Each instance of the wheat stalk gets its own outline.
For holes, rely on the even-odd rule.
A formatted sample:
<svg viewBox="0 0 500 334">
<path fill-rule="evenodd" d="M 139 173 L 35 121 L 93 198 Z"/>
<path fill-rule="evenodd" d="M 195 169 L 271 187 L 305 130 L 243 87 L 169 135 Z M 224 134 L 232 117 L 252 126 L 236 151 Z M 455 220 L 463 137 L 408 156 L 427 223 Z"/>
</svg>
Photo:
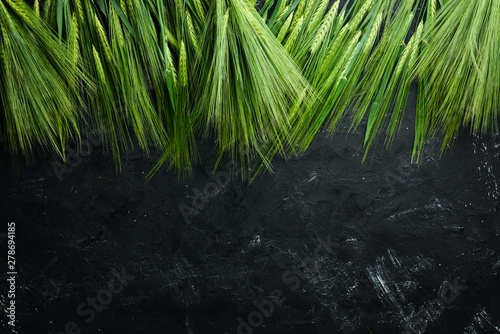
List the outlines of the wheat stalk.
<svg viewBox="0 0 500 334">
<path fill-rule="evenodd" d="M 496 23 L 500 23 L 499 20 L 500 12 L 500 0 L 496 0 L 496 5 L 494 11 L 494 22 Z M 500 24 L 498 25 L 499 29 L 498 32 L 500 35 Z"/>
<path fill-rule="evenodd" d="M 186 20 L 188 28 L 189 36 L 196 54 L 199 55 L 200 55 L 200 51 L 198 43 L 196 34 L 191 17 L 191 16 L 187 10 L 186 13 Z"/>
<path fill-rule="evenodd" d="M 289 5 L 285 7 L 279 14 L 276 20 L 276 21 L 280 21 L 280 20 L 283 16 L 291 7 L 291 5 Z"/>
<path fill-rule="evenodd" d="M 297 23 L 296 27 L 295 28 L 291 33 L 289 36 L 285 45 L 285 49 L 290 53 L 297 39 L 302 26 L 304 21 L 304 19 L 302 16 Z"/>
<path fill-rule="evenodd" d="M 342 26 L 344 22 L 345 18 L 345 11 L 341 11 L 343 12 L 339 15 L 339 18 L 337 26 L 336 32 L 341 29 Z"/>
<path fill-rule="evenodd" d="M 20 5 L 16 0 L 6 0 L 6 1 L 11 7 L 24 21 L 25 22 L 30 25 L 33 26 L 33 22 L 32 22 L 30 17 L 27 14 L 25 10 L 26 9 L 25 7 L 26 5 L 23 1 Z"/>
<path fill-rule="evenodd" d="M 97 14 L 94 14 L 94 17 L 97 30 L 99 39 L 101 43 L 104 50 L 105 56 L 107 61 L 111 62 L 112 60 L 112 55 L 108 40 L 106 34 L 106 33 L 99 19 L 98 18 Z"/>
<path fill-rule="evenodd" d="M 72 15 L 72 28 L 70 33 L 68 46 L 69 52 L 69 57 L 73 65 L 76 66 L 78 62 L 79 54 L 79 29 L 77 20 L 77 16 L 74 12 Z"/>
<path fill-rule="evenodd" d="M 224 7 L 225 1 L 223 0 L 217 0 L 216 2 L 216 6 L 217 10 L 224 11 L 225 9 L 225 5 Z"/>
<path fill-rule="evenodd" d="M 315 52 L 319 46 L 323 41 L 328 31 L 331 27 L 334 21 L 339 6 L 339 2 L 337 0 L 332 6 L 325 18 L 311 46 L 311 52 Z"/>
<path fill-rule="evenodd" d="M 128 0 L 123 2 L 127 3 L 126 4 L 127 10 L 129 17 L 129 21 L 130 19 L 131 23 L 135 24 L 137 23 L 136 20 L 134 6 L 132 2 L 135 0 Z"/>
<path fill-rule="evenodd" d="M 326 71 L 326 67 L 330 65 L 330 64 L 333 59 L 330 59 L 335 56 L 342 41 L 347 32 L 350 30 L 350 26 L 348 23 L 347 25 L 343 27 L 335 39 L 333 44 L 332 45 L 329 49 L 327 55 L 322 63 L 320 67 L 319 73 L 323 73 Z"/>
<path fill-rule="evenodd" d="M 329 0 L 322 0 L 316 9 L 316 10 L 313 16 L 309 22 L 307 31 L 310 32 L 315 29 L 320 22 L 326 9 L 328 5 Z"/>
<path fill-rule="evenodd" d="M 375 40 L 377 36 L 382 23 L 383 17 L 383 12 L 380 12 L 377 16 L 372 27 L 372 29 L 363 49 L 363 53 L 369 52 L 374 44 Z"/>
<path fill-rule="evenodd" d="M 106 77 L 104 69 L 98 52 L 94 45 L 92 45 L 94 59 L 96 67 L 97 75 L 98 73 L 98 78 L 102 84 L 106 84 Z"/>
<path fill-rule="evenodd" d="M 436 0 L 429 0 L 429 18 L 431 22 L 434 20 L 436 13 Z"/>
<path fill-rule="evenodd" d="M 412 10 L 408 16 L 406 23 L 405 21 L 405 26 L 403 27 L 407 27 L 409 28 L 413 20 L 414 16 L 414 12 Z"/>
<path fill-rule="evenodd" d="M 125 15 L 126 16 L 128 17 L 127 5 L 126 4 L 123 0 L 120 0 L 120 7 Z"/>
<path fill-rule="evenodd" d="M 345 66 L 341 74 L 339 79 L 344 78 L 345 78 L 347 69 L 352 61 L 353 61 L 354 57 L 356 54 L 356 50 L 361 42 L 358 43 L 359 40 L 361 36 L 361 31 L 358 31 L 351 42 L 350 43 L 346 52 L 345 55 L 349 55 L 349 57 L 345 63 Z M 344 59 L 339 63 L 342 64 Z"/>
<path fill-rule="evenodd" d="M 399 77 L 398 76 L 402 70 L 403 66 L 406 62 L 406 60 L 408 57 L 414 38 L 412 37 L 409 42 L 408 45 L 406 45 L 401 55 L 396 67 L 394 74 L 395 77 Z"/>
<path fill-rule="evenodd" d="M 411 56 L 410 54 L 409 64 L 412 68 L 416 61 L 419 48 L 421 40 L 422 40 L 424 29 L 424 23 L 421 21 L 419 24 L 417 29 L 414 35 L 415 39 L 414 44 L 412 45 Z"/>
<path fill-rule="evenodd" d="M 125 46 L 125 44 L 123 32 L 118 14 L 115 9 L 111 6 L 110 9 L 110 20 L 113 27 L 113 31 L 116 35 L 118 39 L 119 46 L 123 49 Z"/>
<path fill-rule="evenodd" d="M 496 4 L 493 12 L 494 14 L 493 22 L 498 24 L 499 22 L 500 24 L 499 16 L 500 16 L 500 0 L 496 0 L 495 2 Z M 498 28 L 498 33 L 500 37 L 500 25 L 499 23 Z"/>
<path fill-rule="evenodd" d="M 362 32 L 358 31 L 349 44 L 346 50 L 334 68 L 330 73 L 324 85 L 326 87 L 330 87 L 335 80 L 339 81 L 345 76 L 345 72 L 349 64 L 352 60 L 355 54 L 355 48 L 358 44 L 359 37 L 360 37 Z M 342 67 L 343 71 L 338 76 L 337 74 Z"/>
<path fill-rule="evenodd" d="M 294 30 L 295 27 L 298 21 L 302 15 L 304 10 L 306 1 L 305 0 L 301 0 L 297 6 L 293 13 L 293 19 L 291 24 L 289 28 L 291 31 Z"/>
<path fill-rule="evenodd" d="M 2 66 L 4 71 L 7 73 L 8 69 L 9 70 L 8 66 L 8 62 L 5 55 L 5 50 L 4 48 L 0 48 L 0 60 L 1 66 Z M 0 28 L 4 28 L 2 26 L 1 20 L 0 23 Z"/>
<path fill-rule="evenodd" d="M 177 82 L 177 74 L 176 69 L 174 64 L 172 55 L 168 44 L 167 40 L 165 41 L 166 45 L 167 63 L 169 67 L 169 69 L 172 73 L 173 81 L 175 86 Z"/>
<path fill-rule="evenodd" d="M 175 5 L 177 13 L 177 18 L 180 20 L 182 17 L 183 12 L 185 12 L 184 0 L 175 0 Z"/>
<path fill-rule="evenodd" d="M 7 48 L 10 48 L 10 41 L 8 37 L 8 33 L 4 23 L 3 24 L 5 12 L 4 14 L 5 9 L 4 4 L 0 2 L 0 30 L 4 43 L 6 47 L 4 48 L 0 48 L 0 57 L 2 61 L 2 65 L 4 69 L 5 73 L 9 73 L 9 66 L 7 58 L 5 53 Z"/>
<path fill-rule="evenodd" d="M 311 12 L 313 7 L 313 3 L 314 5 L 315 0 L 309 0 L 307 3 L 307 7 L 305 9 L 303 16 L 304 17 L 307 19 L 307 18 Z"/>
<path fill-rule="evenodd" d="M 224 17 L 223 15 L 223 20 L 222 31 L 224 34 L 225 38 L 227 38 L 227 29 L 229 22 L 229 7 L 225 12 Z"/>
<path fill-rule="evenodd" d="M 76 10 L 81 21 L 83 21 L 84 17 L 84 13 L 83 8 L 81 1 L 82 0 L 75 0 L 75 4 Z"/>
<path fill-rule="evenodd" d="M 181 87 L 187 87 L 188 82 L 187 65 L 187 56 L 184 41 L 181 41 L 180 53 L 179 58 L 179 83 Z"/>
<path fill-rule="evenodd" d="M 362 20 L 365 16 L 368 11 L 372 8 L 376 1 L 377 0 L 368 0 L 368 1 L 364 3 L 364 4 L 352 20 L 352 24 L 351 25 L 352 29 L 357 29 Z"/>
<path fill-rule="evenodd" d="M 295 13 L 299 15 L 301 15 L 303 13 L 305 6 L 306 1 L 305 0 L 301 0 L 297 6 L 295 10 Z"/>
<path fill-rule="evenodd" d="M 7 9 L 1 1 L 0 2 L 0 10 L 1 8 L 0 17 L 0 23 L 2 34 L 4 38 L 6 45 L 10 46 L 10 41 L 8 37 L 8 33 L 7 28 L 12 29 L 14 29 L 14 25 L 9 14 L 8 13 Z M 2 21 L 6 22 L 7 26 L 4 25 Z"/>
<path fill-rule="evenodd" d="M 402 68 L 411 52 L 413 48 L 413 44 L 415 43 L 416 32 L 410 39 L 407 46 L 405 48 L 402 53 L 397 65 L 395 72 L 395 76 L 397 77 L 402 70 Z M 413 18 L 413 12 L 411 12 L 406 22 L 406 26 L 408 26 L 411 22 Z M 404 42 L 401 43 L 404 45 Z M 420 29 L 420 24 L 419 27 Z M 417 31 L 418 33 L 418 28 Z"/>
<path fill-rule="evenodd" d="M 40 15 L 40 9 L 39 0 L 35 0 L 33 7 L 34 10 L 39 17 Z"/>
<path fill-rule="evenodd" d="M 257 33 L 259 35 L 263 42 L 268 43 L 265 41 L 267 41 L 266 37 L 264 34 L 264 33 L 259 25 L 260 22 L 256 22 L 256 20 L 254 16 L 250 13 L 249 13 L 245 15 L 247 15 L 249 19 L 249 21 L 253 28 Z M 228 14 L 229 10 L 229 8 L 228 7 L 226 14 Z"/>
<path fill-rule="evenodd" d="M 50 22 L 51 18 L 52 10 L 51 11 L 52 4 L 52 0 L 46 0 L 43 7 L 43 17 L 46 22 Z"/>
<path fill-rule="evenodd" d="M 194 0 L 195 6 L 198 13 L 201 19 L 202 23 L 205 23 L 206 19 L 202 4 L 201 0 Z"/>
<path fill-rule="evenodd" d="M 294 15 L 289 15 L 289 16 L 282 26 L 281 27 L 277 37 L 278 41 L 279 39 L 280 44 L 283 40 L 291 25 Z"/>
</svg>

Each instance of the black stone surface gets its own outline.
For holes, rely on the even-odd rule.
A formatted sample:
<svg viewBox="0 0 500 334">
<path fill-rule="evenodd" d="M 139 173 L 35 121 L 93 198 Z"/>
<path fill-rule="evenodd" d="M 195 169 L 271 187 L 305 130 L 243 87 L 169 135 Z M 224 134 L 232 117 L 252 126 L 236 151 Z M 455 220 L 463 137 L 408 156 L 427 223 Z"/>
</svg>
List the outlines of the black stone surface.
<svg viewBox="0 0 500 334">
<path fill-rule="evenodd" d="M 338 134 L 329 141 L 323 133 L 305 155 L 288 161 L 276 159 L 273 173 L 264 174 L 248 187 L 237 175 L 228 179 L 223 166 L 214 176 L 207 172 L 207 163 L 193 169 L 193 177 L 178 181 L 175 174 L 163 170 L 148 183 L 143 179 L 155 162 L 134 151 L 124 157 L 123 172 L 117 176 L 112 158 L 95 142 L 73 157 L 60 180 L 54 171 L 52 157 L 41 154 L 33 164 L 14 171 L 3 153 L 0 187 L 1 233 L 7 233 L 7 222 L 16 223 L 16 308 L 17 324 L 14 331 L 2 314 L 1 333 L 190 333 L 500 333 L 500 271 L 499 176 L 500 136 L 483 138 L 462 133 L 453 149 L 441 156 L 438 143 L 429 142 L 419 163 L 410 163 L 413 134 L 412 118 L 405 118 L 401 132 L 391 149 L 385 150 L 379 145 L 363 164 L 362 131 L 350 135 Z M 7 277 L 5 268 L 1 275 L 0 305 L 6 313 Z M 6 269 L 7 234 L 0 234 L 3 265 Z M 201 152 L 207 162 L 211 144 L 201 144 Z M 413 94 L 408 109 L 415 108 Z M 112 279 L 121 275 L 123 282 Z"/>
</svg>

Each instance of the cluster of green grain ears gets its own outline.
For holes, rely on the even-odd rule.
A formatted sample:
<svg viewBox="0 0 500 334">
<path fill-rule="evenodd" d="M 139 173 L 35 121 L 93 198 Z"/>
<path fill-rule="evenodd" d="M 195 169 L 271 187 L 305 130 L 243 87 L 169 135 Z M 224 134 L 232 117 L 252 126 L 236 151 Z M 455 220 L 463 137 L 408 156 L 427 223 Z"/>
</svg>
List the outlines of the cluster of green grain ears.
<svg viewBox="0 0 500 334">
<path fill-rule="evenodd" d="M 15 157 L 22 155 L 29 160 L 38 149 L 48 150 L 62 160 L 66 159 L 66 147 L 79 145 L 82 131 L 97 129 L 103 134 L 105 147 L 116 161 L 117 171 L 121 171 L 121 154 L 136 147 L 157 160 L 150 177 L 164 165 L 182 175 L 200 161 L 197 142 L 210 141 L 215 148 L 212 163 L 214 170 L 224 156 L 240 161 L 243 175 L 269 169 L 276 154 L 287 158 L 304 153 L 322 129 L 334 135 L 340 128 L 364 131 L 365 158 L 371 146 L 382 141 L 389 147 L 400 128 L 412 84 L 417 90 L 412 160 L 418 161 L 426 140 L 433 136 L 442 140 L 442 150 L 451 145 L 462 128 L 475 133 L 497 132 L 497 114 L 500 108 L 500 0 L 265 0 L 36 0 L 32 6 L 21 0 L 0 0 L 0 139 L 5 151 Z"/>
</svg>

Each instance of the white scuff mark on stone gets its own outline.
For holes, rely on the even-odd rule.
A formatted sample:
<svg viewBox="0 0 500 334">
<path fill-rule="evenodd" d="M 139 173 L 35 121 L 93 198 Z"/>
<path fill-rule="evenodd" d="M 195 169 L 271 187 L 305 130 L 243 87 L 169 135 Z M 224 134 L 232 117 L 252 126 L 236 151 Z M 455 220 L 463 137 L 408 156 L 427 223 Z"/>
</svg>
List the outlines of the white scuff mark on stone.
<svg viewBox="0 0 500 334">
<path fill-rule="evenodd" d="M 396 311 L 402 316 L 404 316 L 404 313 L 400 304 L 396 297 L 400 297 L 404 303 L 405 297 L 401 292 L 397 285 L 392 279 L 389 272 L 385 268 L 385 257 L 381 257 L 377 258 L 377 262 L 375 266 L 367 268 L 368 275 L 378 293 L 378 297 L 382 302 L 385 301 L 389 302 Z M 397 296 L 392 289 L 392 285 L 397 293 Z"/>
<path fill-rule="evenodd" d="M 490 157 L 487 146 L 484 142 L 481 143 L 473 143 L 474 153 L 478 144 L 480 146 L 479 150 L 485 155 L 481 161 L 481 165 L 477 168 L 480 175 L 478 179 L 485 181 L 486 188 L 488 197 L 494 200 L 498 200 L 500 193 L 498 189 L 498 184 L 496 176 L 494 172 L 493 166 L 490 164 L 489 159 Z M 500 146 L 498 143 L 493 146 L 494 149 L 498 149 Z M 498 153 L 494 155 L 494 159 L 498 157 Z M 478 137 L 477 136 L 476 142 L 482 138 Z"/>
<path fill-rule="evenodd" d="M 310 173 L 308 177 L 307 182 L 309 183 L 315 180 L 317 177 L 318 176 L 316 172 L 314 171 Z"/>
<path fill-rule="evenodd" d="M 390 249 L 387 249 L 388 254 L 390 259 L 394 266 L 401 267 L 401 262 L 395 253 L 395 251 L 389 248 Z"/>
<path fill-rule="evenodd" d="M 477 312 L 471 324 L 466 327 L 464 333 L 467 334 L 473 334 L 486 332 L 489 333 L 500 333 L 500 327 L 493 324 L 491 318 L 484 308 L 481 311 Z"/>
<path fill-rule="evenodd" d="M 259 235 L 255 235 L 251 241 L 250 240 L 249 247 L 255 247 L 259 245 L 260 245 L 261 241 L 261 240 Z"/>
<path fill-rule="evenodd" d="M 432 202 L 423 206 L 410 209 L 404 210 L 395 214 L 394 214 L 387 218 L 389 220 L 399 219 L 406 215 L 417 212 L 422 211 L 429 211 L 440 212 L 444 211 L 451 212 L 453 211 L 453 207 L 450 203 L 446 203 L 442 204 L 440 200 L 440 199 L 434 197 Z"/>
</svg>

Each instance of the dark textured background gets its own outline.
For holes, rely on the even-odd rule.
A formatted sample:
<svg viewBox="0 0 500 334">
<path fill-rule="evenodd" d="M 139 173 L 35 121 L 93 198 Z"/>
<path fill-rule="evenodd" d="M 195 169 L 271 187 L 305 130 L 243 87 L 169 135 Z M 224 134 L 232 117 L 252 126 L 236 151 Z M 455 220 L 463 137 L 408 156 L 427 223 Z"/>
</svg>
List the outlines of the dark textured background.
<svg viewBox="0 0 500 334">
<path fill-rule="evenodd" d="M 323 133 L 305 156 L 287 161 L 275 160 L 274 173 L 264 175 L 248 186 L 237 177 L 216 189 L 206 188 L 212 195 L 204 198 L 199 213 L 185 221 L 178 206 L 191 207 L 196 193 L 214 181 L 203 166 L 195 167 L 193 177 L 180 181 L 171 173 L 162 171 L 149 183 L 143 179 L 155 162 L 137 152 L 125 155 L 122 175 L 116 175 L 112 157 L 94 145 L 89 156 L 78 155 L 73 161 L 73 171 L 62 175 L 61 182 L 54 172 L 51 157 L 40 154 L 33 164 L 13 171 L 3 153 L 0 187 L 2 232 L 10 220 L 17 225 L 18 307 L 18 333 L 59 333 L 72 320 L 83 333 L 238 333 L 238 317 L 259 326 L 239 333 L 403 333 L 500 333 L 500 236 L 498 189 L 500 137 L 484 138 L 464 134 L 458 138 L 455 148 L 441 157 L 438 143 L 428 143 L 419 164 L 409 163 L 413 138 L 412 118 L 405 118 L 401 133 L 389 151 L 378 148 L 362 165 L 362 132 L 347 135 L 339 134 L 329 141 Z M 77 306 L 106 288 L 114 270 L 121 272 L 122 268 L 135 278 L 88 324 L 76 311 Z M 281 304 L 275 299 L 272 312 L 261 324 L 255 303 L 273 300 L 272 293 L 278 289 L 282 292 Z M 332 253 L 321 252 L 321 257 L 314 257 L 315 248 L 330 237 Z M 210 143 L 200 144 L 206 162 L 211 148 Z M 407 110 L 415 110 L 413 93 Z M 6 255 L 6 240 L 3 234 L 1 249 Z M 437 312 L 426 313 L 432 301 Z M 10 333 L 1 317 L 2 332 Z M 1 293 L 0 303 L 5 303 L 6 293 Z M 303 263 L 309 265 L 296 274 Z"/>
</svg>

